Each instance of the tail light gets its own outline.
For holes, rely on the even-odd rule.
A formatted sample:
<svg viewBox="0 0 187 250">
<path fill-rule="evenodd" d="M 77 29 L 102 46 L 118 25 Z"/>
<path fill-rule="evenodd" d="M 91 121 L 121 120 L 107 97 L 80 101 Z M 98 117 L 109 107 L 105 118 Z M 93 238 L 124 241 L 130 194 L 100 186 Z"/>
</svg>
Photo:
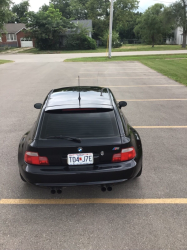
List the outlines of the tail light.
<svg viewBox="0 0 187 250">
<path fill-rule="evenodd" d="M 29 164 L 36 165 L 49 165 L 48 159 L 47 157 L 39 156 L 37 152 L 32 152 L 28 151 L 25 153 L 24 160 L 25 162 Z"/>
<path fill-rule="evenodd" d="M 130 148 L 123 149 L 122 148 L 121 153 L 115 154 L 113 155 L 112 162 L 121 162 L 130 160 L 136 157 L 136 152 L 134 148 L 132 147 Z"/>
</svg>

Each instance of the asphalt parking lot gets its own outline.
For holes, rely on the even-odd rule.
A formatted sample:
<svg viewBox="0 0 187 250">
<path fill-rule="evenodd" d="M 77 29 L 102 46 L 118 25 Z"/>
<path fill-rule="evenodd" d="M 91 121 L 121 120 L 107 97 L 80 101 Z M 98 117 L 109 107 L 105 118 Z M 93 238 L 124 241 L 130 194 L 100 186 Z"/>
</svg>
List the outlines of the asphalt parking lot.
<svg viewBox="0 0 187 250">
<path fill-rule="evenodd" d="M 168 250 L 187 249 L 187 239 L 186 235 L 187 229 L 187 87 L 180 84 L 156 72 L 137 62 L 85 63 L 68 63 L 38 60 L 39 57 L 32 55 L 32 61 L 23 62 L 23 60 L 8 64 L 0 65 L 0 116 L 1 120 L 0 139 L 0 216 L 0 249 L 5 250 L 45 249 L 82 250 L 111 250 L 115 249 L 122 250 L 126 249 L 141 250 L 157 250 L 161 249 Z M 34 103 L 43 101 L 47 93 L 54 88 L 77 85 L 77 75 L 81 77 L 81 85 L 104 86 L 110 87 L 117 100 L 125 100 L 129 103 L 123 110 L 131 125 L 136 127 L 142 139 L 144 154 L 143 174 L 140 178 L 119 185 L 115 185 L 112 192 L 101 192 L 99 187 L 77 187 L 65 188 L 61 195 L 53 195 L 46 189 L 39 188 L 23 183 L 19 176 L 17 164 L 17 151 L 20 138 L 31 126 L 36 119 L 39 111 L 33 108 Z"/>
</svg>

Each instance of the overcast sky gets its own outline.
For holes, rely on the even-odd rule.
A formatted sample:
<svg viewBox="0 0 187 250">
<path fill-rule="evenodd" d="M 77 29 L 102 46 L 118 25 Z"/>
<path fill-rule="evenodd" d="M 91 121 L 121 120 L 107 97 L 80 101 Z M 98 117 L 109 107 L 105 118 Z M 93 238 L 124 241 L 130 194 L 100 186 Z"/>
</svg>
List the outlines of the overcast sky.
<svg viewBox="0 0 187 250">
<path fill-rule="evenodd" d="M 140 0 L 139 7 L 139 11 L 141 12 L 145 11 L 148 7 L 155 4 L 156 3 L 165 3 L 163 4 L 167 5 L 171 3 L 177 1 L 175 0 L 159 0 L 161 1 L 157 0 Z M 33 11 L 38 11 L 40 6 L 41 7 L 44 4 L 49 4 L 49 0 L 30 0 L 30 7 L 31 5 L 30 10 Z M 16 4 L 21 2 L 21 0 L 13 0 L 14 4 L 15 2 Z"/>
</svg>

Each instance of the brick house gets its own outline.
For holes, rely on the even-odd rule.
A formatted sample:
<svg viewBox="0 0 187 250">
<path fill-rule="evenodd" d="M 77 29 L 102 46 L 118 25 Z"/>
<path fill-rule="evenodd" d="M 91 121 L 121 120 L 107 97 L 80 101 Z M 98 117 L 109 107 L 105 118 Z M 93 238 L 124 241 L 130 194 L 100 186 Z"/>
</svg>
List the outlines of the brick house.
<svg viewBox="0 0 187 250">
<path fill-rule="evenodd" d="M 26 35 L 23 31 L 26 29 L 25 24 L 21 23 L 7 23 L 6 25 L 5 23 L 4 30 L 7 32 L 2 34 L 0 37 L 0 47 L 8 46 L 11 47 L 33 47 L 33 42 L 32 40 L 28 41 L 24 41 L 24 40 L 28 40 L 30 39 L 25 39 Z"/>
</svg>

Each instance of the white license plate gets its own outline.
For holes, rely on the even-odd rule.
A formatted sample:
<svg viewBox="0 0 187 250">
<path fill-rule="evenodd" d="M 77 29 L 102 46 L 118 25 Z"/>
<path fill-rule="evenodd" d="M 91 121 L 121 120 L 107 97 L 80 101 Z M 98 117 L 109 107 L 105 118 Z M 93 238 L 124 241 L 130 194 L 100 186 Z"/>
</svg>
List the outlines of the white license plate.
<svg viewBox="0 0 187 250">
<path fill-rule="evenodd" d="M 68 165 L 78 165 L 89 164 L 93 164 L 93 153 L 82 153 L 80 154 L 68 154 Z"/>
</svg>

